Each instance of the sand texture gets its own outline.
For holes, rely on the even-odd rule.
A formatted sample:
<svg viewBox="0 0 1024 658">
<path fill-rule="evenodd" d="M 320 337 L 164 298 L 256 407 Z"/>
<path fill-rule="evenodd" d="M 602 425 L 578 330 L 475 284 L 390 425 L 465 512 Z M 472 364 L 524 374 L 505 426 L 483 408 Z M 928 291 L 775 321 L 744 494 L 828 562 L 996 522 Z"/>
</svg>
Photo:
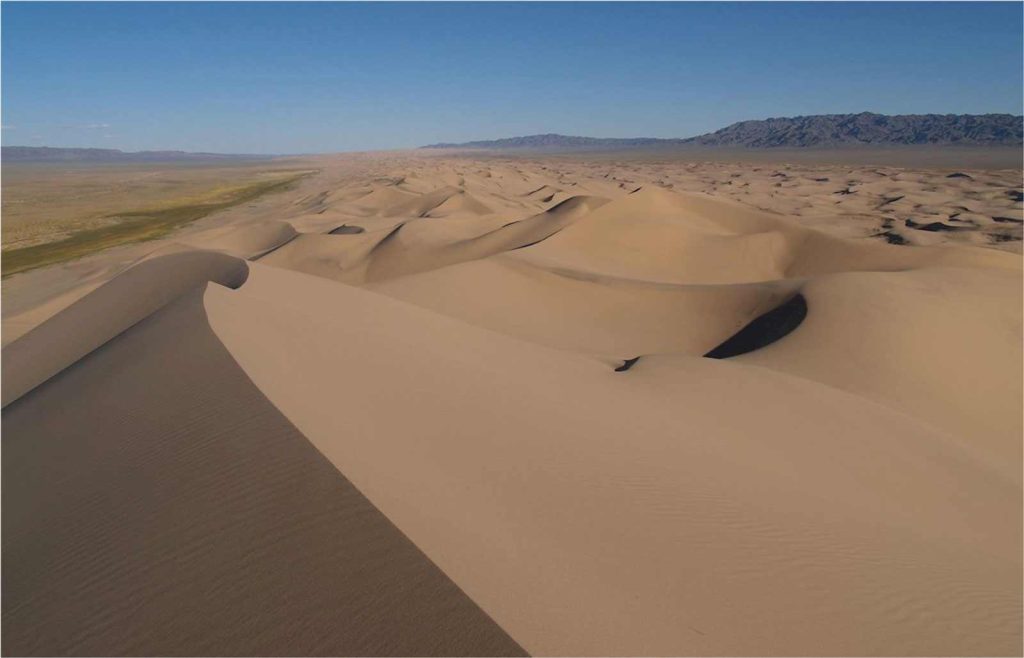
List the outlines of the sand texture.
<svg viewBox="0 0 1024 658">
<path fill-rule="evenodd" d="M 878 167 L 843 164 L 697 163 L 575 157 L 518 158 L 394 153 L 327 156 L 302 162 L 316 172 L 289 190 L 211 215 L 163 240 L 122 247 L 5 279 L 3 374 L 3 653 L 16 655 L 1018 655 L 1022 652 L 1022 300 L 1020 171 Z"/>
</svg>

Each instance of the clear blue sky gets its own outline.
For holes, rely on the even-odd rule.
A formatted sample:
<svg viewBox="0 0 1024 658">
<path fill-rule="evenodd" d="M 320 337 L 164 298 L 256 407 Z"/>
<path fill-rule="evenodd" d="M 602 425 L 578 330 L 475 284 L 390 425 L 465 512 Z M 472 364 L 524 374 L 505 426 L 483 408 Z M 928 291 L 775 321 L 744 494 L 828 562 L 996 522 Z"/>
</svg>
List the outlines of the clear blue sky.
<svg viewBox="0 0 1024 658">
<path fill-rule="evenodd" d="M 1022 3 L 763 3 L 747 4 L 663 3 L 441 4 L 419 3 L 350 4 L 304 3 L 2 3 L 3 143 L 9 145 L 96 146 L 126 149 L 175 149 L 229 152 L 292 153 L 413 147 L 427 143 L 553 132 L 577 135 L 683 137 L 713 130 L 739 120 L 791 115 L 867 111 L 890 113 L 1022 113 Z"/>
</svg>

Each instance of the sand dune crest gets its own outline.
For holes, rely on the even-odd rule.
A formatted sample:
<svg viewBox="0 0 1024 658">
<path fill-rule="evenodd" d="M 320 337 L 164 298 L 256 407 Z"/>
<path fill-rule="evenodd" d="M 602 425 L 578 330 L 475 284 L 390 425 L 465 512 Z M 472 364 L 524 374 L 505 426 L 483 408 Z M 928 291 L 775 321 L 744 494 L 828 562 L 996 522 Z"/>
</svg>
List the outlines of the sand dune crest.
<svg viewBox="0 0 1024 658">
<path fill-rule="evenodd" d="M 111 339 L 185 293 L 210 281 L 237 288 L 245 281 L 248 271 L 245 261 L 214 252 L 193 251 L 167 255 L 140 263 L 76 302 L 3 349 L 3 406 L 7 405 L 27 392 L 98 348 Z"/>
</svg>

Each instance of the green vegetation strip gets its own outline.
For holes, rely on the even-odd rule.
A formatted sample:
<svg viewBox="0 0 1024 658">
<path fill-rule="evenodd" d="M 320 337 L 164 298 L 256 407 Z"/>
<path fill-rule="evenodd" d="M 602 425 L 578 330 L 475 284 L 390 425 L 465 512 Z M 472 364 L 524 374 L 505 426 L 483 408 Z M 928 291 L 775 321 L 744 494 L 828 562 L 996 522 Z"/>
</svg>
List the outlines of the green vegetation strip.
<svg viewBox="0 0 1024 658">
<path fill-rule="evenodd" d="M 287 179 L 263 182 L 240 188 L 229 194 L 227 199 L 213 202 L 172 206 L 160 209 L 123 212 L 109 215 L 120 220 L 112 225 L 80 231 L 64 239 L 48 243 L 9 250 L 2 253 L 2 277 L 13 274 L 82 257 L 95 252 L 119 245 L 161 238 L 181 227 L 217 211 L 250 201 L 269 193 L 282 190 L 310 173 L 305 172 Z"/>
</svg>

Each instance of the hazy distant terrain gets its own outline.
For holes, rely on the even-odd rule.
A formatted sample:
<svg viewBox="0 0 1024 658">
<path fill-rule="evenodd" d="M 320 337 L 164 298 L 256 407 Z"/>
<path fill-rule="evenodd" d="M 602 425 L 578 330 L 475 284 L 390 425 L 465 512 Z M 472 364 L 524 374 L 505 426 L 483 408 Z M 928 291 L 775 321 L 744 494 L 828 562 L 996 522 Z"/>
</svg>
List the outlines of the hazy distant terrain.
<svg viewBox="0 0 1024 658">
<path fill-rule="evenodd" d="M 860 145 L 860 146 L 751 148 L 724 146 L 715 146 L 612 148 L 588 150 L 557 149 L 550 151 L 522 149 L 486 150 L 468 149 L 460 152 L 453 150 L 422 151 L 439 155 L 459 153 L 463 157 L 530 160 L 539 157 L 549 157 L 555 159 L 573 159 L 594 162 L 613 162 L 662 163 L 670 165 L 715 163 L 745 165 L 788 163 L 796 165 L 821 166 L 835 165 L 899 167 L 929 169 L 1020 170 L 1022 161 L 1021 146 L 891 145 Z"/>
<path fill-rule="evenodd" d="M 17 162 L 87 162 L 110 163 L 155 162 L 189 162 L 260 159 L 268 156 L 232 154 L 198 153 L 179 151 L 150 151 L 128 152 L 115 149 L 35 147 L 23 146 L 2 146 L 0 150 L 0 158 L 4 163 Z"/>
<path fill-rule="evenodd" d="M 682 144 L 686 140 L 649 138 L 599 138 L 561 135 L 557 134 L 541 134 L 490 140 L 482 140 L 459 143 L 440 143 L 420 147 L 426 149 L 447 149 L 451 148 L 470 149 L 537 149 L 560 148 L 599 149 L 614 148 L 639 148 L 665 145 Z"/>
<path fill-rule="evenodd" d="M 1024 139 L 1024 117 L 1006 114 L 964 115 L 885 115 L 865 112 L 856 114 L 821 115 L 746 121 L 736 123 L 715 132 L 689 138 L 669 139 L 647 138 L 596 138 L 548 134 L 458 143 L 442 143 L 429 145 L 422 148 L 525 149 L 629 149 L 656 147 L 685 147 L 689 146 L 758 148 L 842 146 L 925 145 L 1002 146 L 1020 145 Z"/>
</svg>

